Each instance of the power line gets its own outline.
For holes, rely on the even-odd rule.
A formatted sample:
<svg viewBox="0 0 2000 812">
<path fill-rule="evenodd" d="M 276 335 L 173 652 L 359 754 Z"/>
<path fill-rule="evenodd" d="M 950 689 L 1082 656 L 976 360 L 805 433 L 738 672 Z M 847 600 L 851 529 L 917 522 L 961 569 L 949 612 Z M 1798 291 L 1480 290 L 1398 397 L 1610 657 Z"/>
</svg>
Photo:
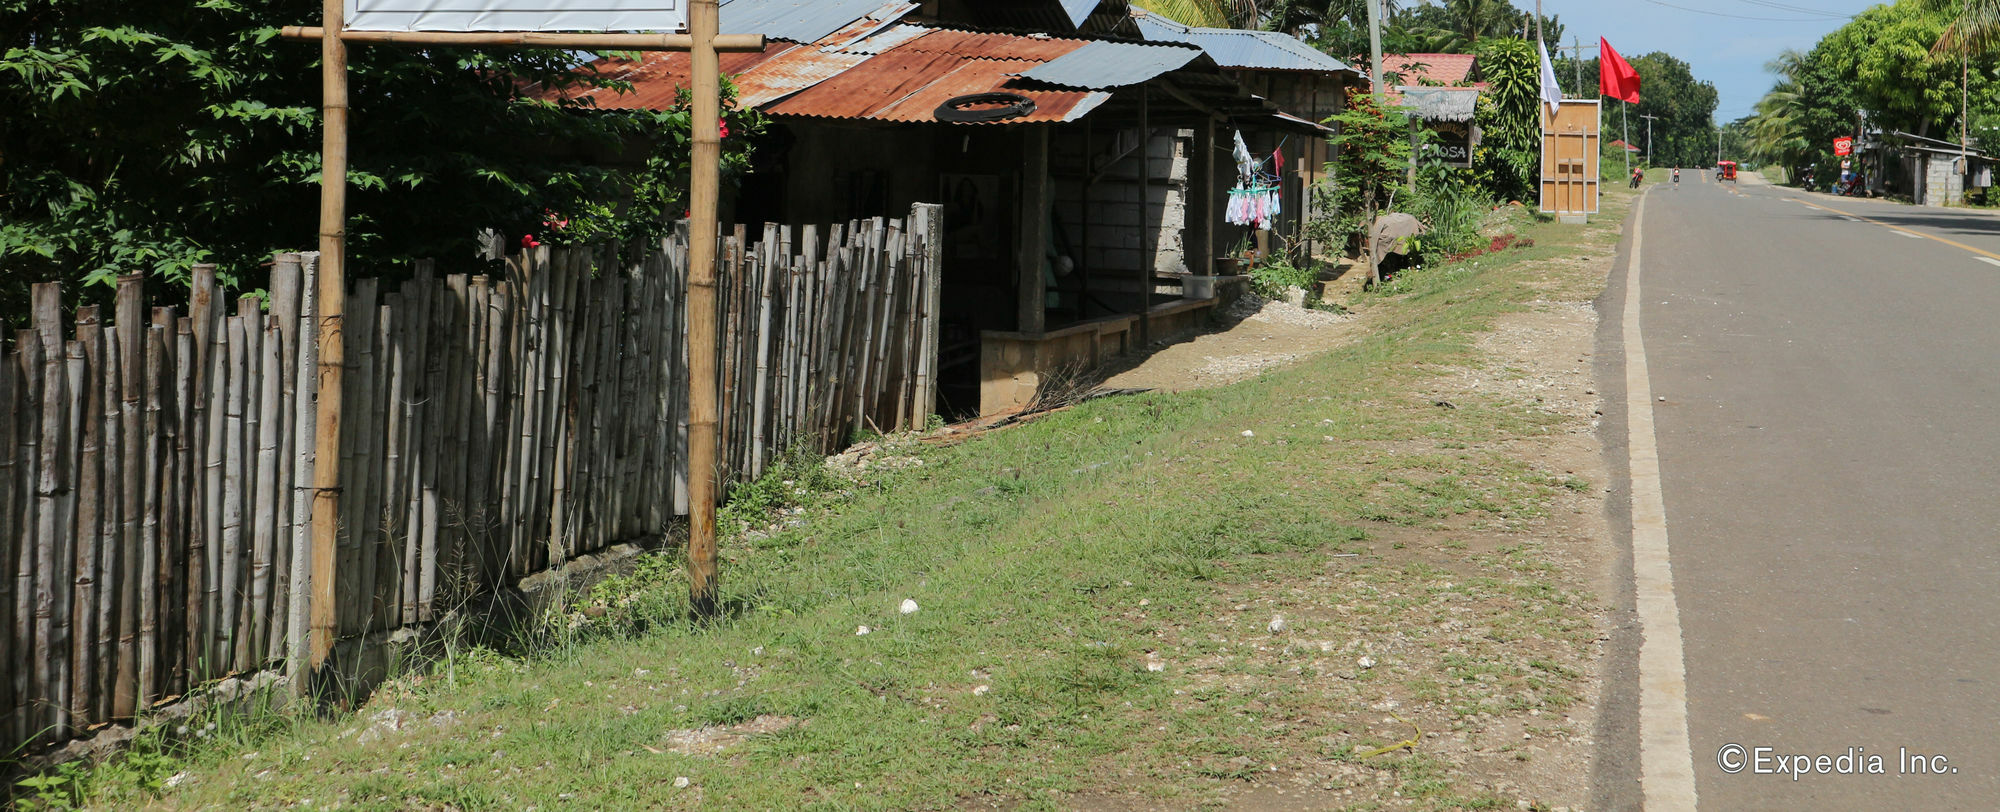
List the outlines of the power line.
<svg viewBox="0 0 2000 812">
<path fill-rule="evenodd" d="M 1832 19 L 1851 19 L 1851 15 L 1847 15 L 1806 7 L 1796 6 L 1771 0 L 1739 0 L 1740 2 L 1786 12 L 1822 17 Z"/>
<path fill-rule="evenodd" d="M 1756 21 L 1791 22 L 1820 22 L 1828 18 L 1779 18 L 1742 15 L 1719 12 L 1677 5 L 1659 0 L 1644 0 L 1649 3 L 1660 6 L 1688 12 L 1726 18 Z"/>
</svg>

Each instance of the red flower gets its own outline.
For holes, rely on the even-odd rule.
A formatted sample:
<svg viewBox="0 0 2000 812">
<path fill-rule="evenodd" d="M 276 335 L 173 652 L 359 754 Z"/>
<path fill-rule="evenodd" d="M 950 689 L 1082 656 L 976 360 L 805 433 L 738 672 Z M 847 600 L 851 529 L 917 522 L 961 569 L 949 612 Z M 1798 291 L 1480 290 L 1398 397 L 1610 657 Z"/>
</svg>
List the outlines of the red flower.
<svg viewBox="0 0 2000 812">
<path fill-rule="evenodd" d="M 527 234 L 522 237 L 521 243 L 523 248 L 531 248 L 540 246 L 541 244 L 533 234 Z"/>
<path fill-rule="evenodd" d="M 729 128 L 726 119 L 719 119 L 720 137 L 725 138 L 729 137 Z"/>
</svg>

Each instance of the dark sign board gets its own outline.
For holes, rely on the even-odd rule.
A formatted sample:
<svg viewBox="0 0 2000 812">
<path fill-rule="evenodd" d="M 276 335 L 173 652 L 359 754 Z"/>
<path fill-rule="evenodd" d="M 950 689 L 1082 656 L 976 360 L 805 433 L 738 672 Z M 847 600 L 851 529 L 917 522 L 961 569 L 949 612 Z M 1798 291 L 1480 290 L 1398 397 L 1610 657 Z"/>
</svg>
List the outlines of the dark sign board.
<svg viewBox="0 0 2000 812">
<path fill-rule="evenodd" d="M 1472 153 L 1479 140 L 1478 128 L 1471 122 L 1453 122 L 1443 121 L 1426 123 L 1436 136 L 1436 141 L 1431 147 L 1434 153 L 1448 165 L 1459 167 L 1471 167 Z"/>
</svg>

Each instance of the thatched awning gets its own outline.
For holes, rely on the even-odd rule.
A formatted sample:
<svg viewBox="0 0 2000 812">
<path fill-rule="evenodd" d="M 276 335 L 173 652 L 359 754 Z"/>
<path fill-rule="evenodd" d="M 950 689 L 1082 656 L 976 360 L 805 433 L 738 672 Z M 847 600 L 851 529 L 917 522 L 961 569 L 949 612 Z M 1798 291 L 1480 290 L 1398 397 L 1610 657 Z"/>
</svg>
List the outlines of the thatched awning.
<svg viewBox="0 0 2000 812">
<path fill-rule="evenodd" d="M 1478 88 L 1455 88 L 1403 86 L 1397 89 L 1401 97 L 1400 105 L 1411 109 L 1418 118 L 1426 121 L 1467 122 L 1474 119 L 1479 92 Z"/>
</svg>

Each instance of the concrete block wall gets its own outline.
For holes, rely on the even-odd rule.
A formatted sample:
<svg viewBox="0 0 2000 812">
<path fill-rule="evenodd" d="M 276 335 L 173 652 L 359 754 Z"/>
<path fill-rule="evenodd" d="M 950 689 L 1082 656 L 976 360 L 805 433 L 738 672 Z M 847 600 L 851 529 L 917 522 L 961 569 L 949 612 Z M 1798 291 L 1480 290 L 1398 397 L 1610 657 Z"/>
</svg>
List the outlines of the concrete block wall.
<svg viewBox="0 0 2000 812">
<path fill-rule="evenodd" d="M 1152 182 L 1142 185 L 1138 176 L 1140 152 L 1135 150 L 1111 166 L 1090 189 L 1089 265 L 1094 279 L 1106 282 L 1100 288 L 1117 288 L 1116 280 L 1127 278 L 1147 262 L 1145 236 L 1141 225 L 1151 222 L 1158 230 L 1157 247 L 1151 258 L 1152 267 L 1161 272 L 1185 272 L 1186 266 L 1182 237 L 1187 215 L 1186 192 L 1191 132 L 1183 131 L 1170 135 L 1163 131 L 1151 139 L 1149 172 Z M 1072 246 L 1083 245 L 1083 185 L 1079 179 L 1059 172 L 1056 181 L 1056 218 Z M 1079 140 L 1058 146 L 1073 153 L 1083 148 Z M 1081 158 L 1073 154 L 1058 165 L 1081 166 Z M 1097 139 L 1100 150 L 1110 143 L 1107 137 Z"/>
</svg>

